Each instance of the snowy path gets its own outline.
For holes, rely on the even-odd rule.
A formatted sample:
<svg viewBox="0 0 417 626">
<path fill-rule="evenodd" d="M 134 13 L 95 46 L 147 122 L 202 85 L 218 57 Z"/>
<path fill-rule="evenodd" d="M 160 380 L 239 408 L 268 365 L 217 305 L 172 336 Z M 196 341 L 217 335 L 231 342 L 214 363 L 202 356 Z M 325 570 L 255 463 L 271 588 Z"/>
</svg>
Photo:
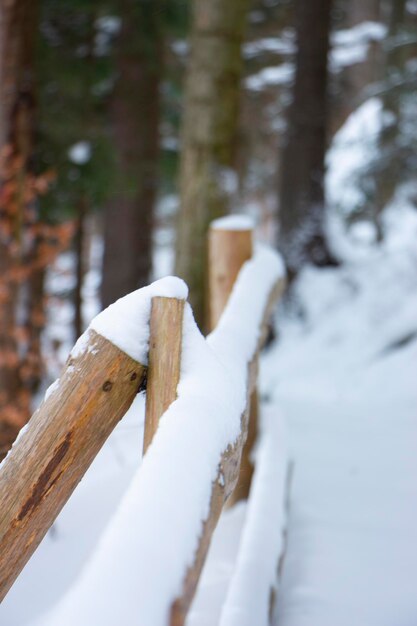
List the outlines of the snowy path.
<svg viewBox="0 0 417 626">
<path fill-rule="evenodd" d="M 292 425 L 294 444 L 295 468 L 292 486 L 288 544 L 276 624 L 284 626 L 362 624 L 396 626 L 415 624 L 417 619 L 417 424 L 416 417 L 417 393 L 402 396 L 400 391 L 392 392 L 382 385 L 383 397 L 361 402 L 361 397 L 351 398 L 350 384 L 346 383 L 346 389 L 333 389 L 335 397 L 328 399 L 320 397 L 310 389 L 300 401 L 297 391 L 282 393 L 281 400 Z"/>
<path fill-rule="evenodd" d="M 285 338 L 274 352 L 268 355 L 263 364 L 264 388 L 271 393 L 287 417 L 294 467 L 291 489 L 287 547 L 275 616 L 275 626 L 414 626 L 417 622 L 417 388 L 415 373 L 417 342 L 413 334 L 417 328 L 417 280 L 414 262 L 403 254 L 395 254 L 383 265 L 377 257 L 365 266 L 319 274 L 311 272 L 299 288 L 311 324 L 284 321 L 282 332 Z"/>
</svg>

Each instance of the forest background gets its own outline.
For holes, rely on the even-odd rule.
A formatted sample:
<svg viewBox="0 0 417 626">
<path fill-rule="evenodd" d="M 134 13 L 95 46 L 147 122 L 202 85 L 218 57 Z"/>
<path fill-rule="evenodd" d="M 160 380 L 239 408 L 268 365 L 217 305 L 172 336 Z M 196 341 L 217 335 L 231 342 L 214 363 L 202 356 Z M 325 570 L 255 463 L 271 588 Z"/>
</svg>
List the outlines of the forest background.
<svg viewBox="0 0 417 626">
<path fill-rule="evenodd" d="M 27 421 L 38 396 L 57 375 L 71 345 L 99 309 L 162 274 L 174 272 L 186 280 L 199 326 L 206 330 L 206 230 L 212 218 L 241 211 L 255 217 L 260 237 L 274 243 L 284 255 L 291 284 L 305 264 L 327 267 L 344 262 L 336 243 L 337 228 L 357 241 L 376 246 L 384 240 L 383 210 L 400 191 L 415 205 L 416 138 L 417 3 L 412 0 L 256 0 L 173 0 L 122 0 L 118 2 L 79 0 L 0 0 L 0 456 L 4 456 L 22 425 Z M 337 154 L 337 132 L 361 118 L 363 131 L 350 150 Z M 344 174 L 325 183 L 331 145 L 334 159 L 346 159 Z"/>
</svg>

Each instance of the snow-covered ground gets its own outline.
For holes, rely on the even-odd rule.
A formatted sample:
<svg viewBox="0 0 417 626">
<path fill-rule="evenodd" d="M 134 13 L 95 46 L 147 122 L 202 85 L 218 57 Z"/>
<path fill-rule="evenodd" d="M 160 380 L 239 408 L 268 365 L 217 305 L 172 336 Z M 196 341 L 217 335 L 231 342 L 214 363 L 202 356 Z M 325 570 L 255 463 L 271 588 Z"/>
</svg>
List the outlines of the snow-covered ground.
<svg viewBox="0 0 417 626">
<path fill-rule="evenodd" d="M 276 626 L 340 626 L 356 624 L 363 626 L 411 626 L 417 623 L 417 452 L 417 386 L 415 376 L 417 357 L 417 213 L 398 204 L 386 216 L 391 228 L 384 247 L 369 249 L 365 259 L 333 270 L 305 270 L 297 286 L 302 318 L 281 317 L 279 344 L 264 358 L 261 378 L 265 395 L 281 407 L 287 418 L 294 464 L 291 486 L 287 544 L 275 615 Z"/>
</svg>

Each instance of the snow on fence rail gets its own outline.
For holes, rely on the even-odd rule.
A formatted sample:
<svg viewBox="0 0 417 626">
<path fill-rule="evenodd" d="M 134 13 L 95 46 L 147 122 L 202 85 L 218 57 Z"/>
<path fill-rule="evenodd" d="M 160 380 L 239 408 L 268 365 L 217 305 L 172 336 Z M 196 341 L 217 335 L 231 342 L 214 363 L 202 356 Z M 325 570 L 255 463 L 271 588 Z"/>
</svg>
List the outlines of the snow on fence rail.
<svg viewBox="0 0 417 626">
<path fill-rule="evenodd" d="M 118 301 L 95 318 L 72 352 L 58 383 L 53 387 L 0 468 L 0 597 L 4 597 L 119 419 L 123 416 L 149 374 L 144 460 L 84 572 L 44 625 L 93 625 L 100 612 L 100 626 L 139 623 L 143 626 L 182 626 L 193 597 L 212 534 L 224 504 L 238 483 L 240 460 L 248 428 L 250 396 L 256 384 L 258 351 L 265 337 L 266 322 L 283 288 L 283 271 L 279 256 L 270 249 L 258 249 L 239 271 L 242 260 L 234 267 L 232 261 L 219 269 L 225 257 L 217 253 L 210 282 L 212 292 L 226 307 L 212 333 L 204 339 L 194 321 L 184 282 L 174 278 L 163 279 Z M 252 230 L 247 223 L 228 221 L 215 224 L 211 234 L 211 248 L 224 236 L 232 243 L 234 231 L 237 240 L 245 241 L 241 231 L 247 231 L 251 242 Z M 249 258 L 252 250 L 238 245 L 234 247 L 236 254 Z"/>
</svg>

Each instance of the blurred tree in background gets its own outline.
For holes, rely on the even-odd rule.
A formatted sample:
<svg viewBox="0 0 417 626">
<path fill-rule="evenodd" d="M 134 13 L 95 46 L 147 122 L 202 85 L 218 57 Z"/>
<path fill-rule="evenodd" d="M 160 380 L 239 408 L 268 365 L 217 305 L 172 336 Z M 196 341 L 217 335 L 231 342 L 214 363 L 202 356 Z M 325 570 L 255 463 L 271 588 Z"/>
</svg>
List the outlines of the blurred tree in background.
<svg viewBox="0 0 417 626">
<path fill-rule="evenodd" d="M 111 120 L 111 135 L 113 140 L 115 181 L 108 200 L 105 215 L 105 241 L 103 266 L 102 299 L 103 306 L 107 306 L 121 296 L 149 282 L 152 262 L 152 236 L 154 209 L 156 200 L 159 169 L 160 96 L 163 70 L 162 35 L 162 2 L 147 0 L 125 0 L 119 3 L 121 25 L 115 43 L 115 81 L 110 100 Z"/>
<path fill-rule="evenodd" d="M 71 228 L 50 225 L 42 217 L 39 206 L 39 196 L 46 192 L 52 177 L 51 172 L 36 167 L 35 135 L 37 82 L 35 60 L 38 20 L 38 3 L 23 0 L 1 3 L 0 38 L 1 43 L 0 80 L 2 87 L 0 102 L 0 306 L 0 456 L 4 454 L 20 428 L 31 414 L 31 396 L 38 388 L 42 378 L 41 334 L 44 324 L 43 285 L 45 268 L 56 253 L 66 245 L 71 234 Z"/>
<path fill-rule="evenodd" d="M 194 0 L 192 4 L 192 17 L 189 60 L 184 95 L 184 109 L 179 186 L 180 201 L 178 218 L 175 272 L 186 281 L 190 289 L 190 299 L 197 320 L 202 328 L 206 327 L 207 305 L 206 301 L 207 287 L 206 271 L 207 263 L 206 241 L 208 226 L 212 220 L 230 212 L 231 198 L 237 190 L 237 177 L 235 169 L 235 145 L 238 120 L 239 89 L 242 73 L 241 48 L 244 34 L 247 11 L 247 0 L 230 0 L 226 4 L 220 0 Z"/>
<path fill-rule="evenodd" d="M 281 165 L 279 246 L 284 255 L 290 276 L 296 275 L 302 266 L 308 261 L 319 266 L 324 266 L 334 263 L 327 244 L 324 225 L 325 205 L 324 187 L 325 159 L 328 123 L 328 62 L 330 35 L 332 0 L 318 0 L 313 3 L 307 3 L 303 0 L 294 0 L 294 5 L 297 46 L 295 79 L 292 104 L 289 109 L 289 115 L 286 144 Z"/>
</svg>

